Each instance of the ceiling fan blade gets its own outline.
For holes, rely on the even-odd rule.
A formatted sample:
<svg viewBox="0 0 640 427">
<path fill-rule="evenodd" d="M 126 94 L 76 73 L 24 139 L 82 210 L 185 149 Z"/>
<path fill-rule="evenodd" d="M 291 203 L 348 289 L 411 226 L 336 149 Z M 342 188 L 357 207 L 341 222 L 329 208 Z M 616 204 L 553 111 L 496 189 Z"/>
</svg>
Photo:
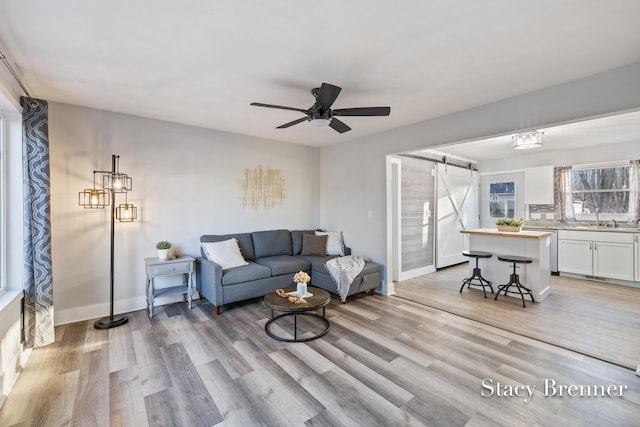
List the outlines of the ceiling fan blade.
<svg viewBox="0 0 640 427">
<path fill-rule="evenodd" d="M 347 132 L 347 131 L 351 130 L 351 128 L 343 122 L 333 117 L 329 125 L 329 126 L 338 132 L 341 133 Z"/>
<path fill-rule="evenodd" d="M 308 110 L 297 108 L 281 106 L 276 105 L 268 104 L 254 102 L 249 105 L 253 106 L 257 106 L 262 107 L 279 109 L 295 111 L 301 112 L 305 114 L 308 114 Z"/>
<path fill-rule="evenodd" d="M 363 107 L 361 108 L 356 108 L 334 109 L 332 112 L 333 115 L 344 116 L 388 116 L 390 113 L 390 107 Z"/>
<path fill-rule="evenodd" d="M 337 86 L 327 83 L 322 83 L 317 96 L 316 103 L 320 106 L 328 110 L 335 101 L 341 90 L 341 88 Z"/>
<path fill-rule="evenodd" d="M 291 126 L 295 125 L 304 121 L 307 121 L 308 119 L 307 117 L 303 117 L 303 118 L 298 119 L 284 124 L 277 127 L 276 129 L 282 129 L 287 128 Z"/>
</svg>

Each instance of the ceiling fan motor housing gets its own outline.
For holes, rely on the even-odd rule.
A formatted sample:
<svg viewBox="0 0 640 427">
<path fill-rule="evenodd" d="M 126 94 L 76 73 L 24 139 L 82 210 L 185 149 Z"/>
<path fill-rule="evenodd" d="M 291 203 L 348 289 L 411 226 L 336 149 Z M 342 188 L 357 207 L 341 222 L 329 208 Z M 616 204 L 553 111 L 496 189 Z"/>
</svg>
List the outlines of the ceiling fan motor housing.
<svg viewBox="0 0 640 427">
<path fill-rule="evenodd" d="M 331 109 L 326 109 L 321 106 L 314 104 L 309 110 L 309 114 L 310 120 L 322 119 L 329 120 L 332 118 Z"/>
</svg>

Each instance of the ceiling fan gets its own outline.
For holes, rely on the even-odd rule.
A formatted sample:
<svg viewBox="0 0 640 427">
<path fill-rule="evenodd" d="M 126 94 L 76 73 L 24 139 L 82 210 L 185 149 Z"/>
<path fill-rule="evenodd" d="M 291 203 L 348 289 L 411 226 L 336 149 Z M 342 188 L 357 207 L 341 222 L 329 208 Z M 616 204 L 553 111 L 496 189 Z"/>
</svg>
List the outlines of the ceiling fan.
<svg viewBox="0 0 640 427">
<path fill-rule="evenodd" d="M 352 129 L 343 122 L 335 117 L 340 116 L 388 116 L 390 113 L 390 107 L 366 107 L 354 108 L 330 109 L 342 89 L 340 87 L 327 83 L 322 83 L 321 87 L 312 89 L 311 92 L 316 99 L 315 103 L 309 109 L 304 109 L 274 105 L 254 102 L 249 105 L 270 108 L 297 111 L 304 114 L 306 116 L 276 127 L 282 129 L 295 125 L 304 121 L 308 121 L 315 125 L 321 126 L 328 125 L 339 133 L 343 133 Z"/>
</svg>

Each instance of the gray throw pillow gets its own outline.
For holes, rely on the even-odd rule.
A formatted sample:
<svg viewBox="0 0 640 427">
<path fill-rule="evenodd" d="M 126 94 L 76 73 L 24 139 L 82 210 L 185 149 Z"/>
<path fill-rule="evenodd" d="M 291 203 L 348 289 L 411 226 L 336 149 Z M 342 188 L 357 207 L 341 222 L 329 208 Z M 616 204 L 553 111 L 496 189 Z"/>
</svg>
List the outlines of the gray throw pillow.
<svg viewBox="0 0 640 427">
<path fill-rule="evenodd" d="M 328 236 L 324 235 L 323 236 L 319 236 L 308 234 L 303 234 L 303 238 L 301 255 L 305 255 L 326 256 L 327 240 Z"/>
</svg>

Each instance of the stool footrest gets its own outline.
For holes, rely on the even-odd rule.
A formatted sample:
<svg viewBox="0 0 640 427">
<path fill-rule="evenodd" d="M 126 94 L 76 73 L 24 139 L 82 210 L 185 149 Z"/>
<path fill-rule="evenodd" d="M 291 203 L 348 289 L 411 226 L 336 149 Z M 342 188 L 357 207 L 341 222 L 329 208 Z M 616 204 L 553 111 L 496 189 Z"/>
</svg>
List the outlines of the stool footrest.
<svg viewBox="0 0 640 427">
<path fill-rule="evenodd" d="M 486 291 L 485 287 L 489 286 L 491 293 L 494 293 L 493 287 L 491 282 L 482 277 L 480 268 L 477 267 L 473 269 L 473 275 L 468 278 L 463 280 L 462 285 L 460 289 L 461 294 L 466 284 L 469 289 L 472 286 L 482 287 L 484 295 L 484 298 L 487 298 Z M 480 283 L 472 283 L 473 280 L 476 280 Z"/>
<path fill-rule="evenodd" d="M 528 288 L 522 285 L 519 280 L 519 275 L 513 272 L 510 277 L 509 283 L 502 285 L 498 286 L 498 289 L 493 300 L 497 300 L 501 292 L 506 296 L 508 294 L 518 294 L 521 296 L 523 307 L 526 308 L 525 300 L 524 296 L 526 293 L 530 297 L 532 302 L 536 302 L 535 301 L 532 291 Z M 518 290 L 514 291 L 509 290 L 513 286 Z"/>
</svg>

